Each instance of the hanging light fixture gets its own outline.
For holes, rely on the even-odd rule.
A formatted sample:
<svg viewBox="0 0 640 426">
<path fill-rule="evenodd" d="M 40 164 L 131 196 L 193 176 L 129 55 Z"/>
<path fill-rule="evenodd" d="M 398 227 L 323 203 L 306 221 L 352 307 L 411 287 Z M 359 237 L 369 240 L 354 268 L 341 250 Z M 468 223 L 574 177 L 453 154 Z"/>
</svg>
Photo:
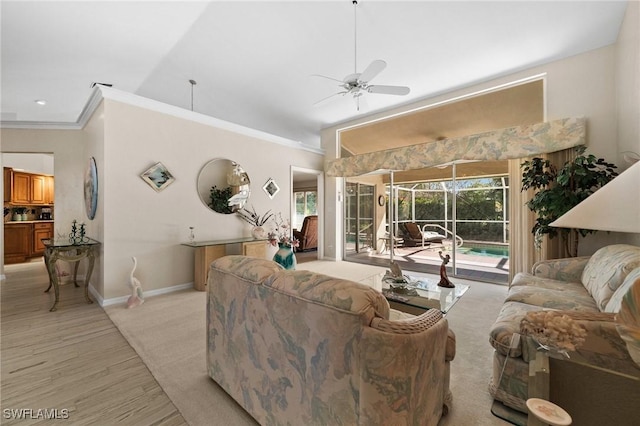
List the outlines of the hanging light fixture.
<svg viewBox="0 0 640 426">
<path fill-rule="evenodd" d="M 191 111 L 193 111 L 193 106 L 194 92 L 193 94 L 194 87 L 197 83 L 195 80 L 191 79 L 188 80 L 191 86 Z"/>
</svg>

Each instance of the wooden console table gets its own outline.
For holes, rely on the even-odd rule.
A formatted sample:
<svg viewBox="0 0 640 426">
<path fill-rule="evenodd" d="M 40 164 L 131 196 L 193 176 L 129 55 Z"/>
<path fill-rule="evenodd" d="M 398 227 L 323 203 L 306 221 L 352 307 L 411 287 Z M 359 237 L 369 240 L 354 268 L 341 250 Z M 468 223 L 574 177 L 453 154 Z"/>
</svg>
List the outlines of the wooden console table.
<svg viewBox="0 0 640 426">
<path fill-rule="evenodd" d="M 267 240 L 258 240 L 250 237 L 244 238 L 222 240 L 188 243 L 183 243 L 182 245 L 195 248 L 194 283 L 194 289 L 200 291 L 205 291 L 207 282 L 209 267 L 212 261 L 226 255 L 237 254 L 251 257 L 266 258 L 266 252 Z"/>
<path fill-rule="evenodd" d="M 71 243 L 68 239 L 43 239 L 41 240 L 45 248 L 44 257 L 49 277 L 49 286 L 44 292 L 48 292 L 53 286 L 55 295 L 55 300 L 49 312 L 56 311 L 59 298 L 59 282 L 57 272 L 55 268 L 57 260 L 61 260 L 75 263 L 73 280 L 76 287 L 78 287 L 77 280 L 77 273 L 80 260 L 87 258 L 88 262 L 84 285 L 84 295 L 87 303 L 93 303 L 88 294 L 88 286 L 94 265 L 95 259 L 94 247 L 98 247 L 101 243 L 95 240 L 87 238 L 85 242 Z"/>
</svg>

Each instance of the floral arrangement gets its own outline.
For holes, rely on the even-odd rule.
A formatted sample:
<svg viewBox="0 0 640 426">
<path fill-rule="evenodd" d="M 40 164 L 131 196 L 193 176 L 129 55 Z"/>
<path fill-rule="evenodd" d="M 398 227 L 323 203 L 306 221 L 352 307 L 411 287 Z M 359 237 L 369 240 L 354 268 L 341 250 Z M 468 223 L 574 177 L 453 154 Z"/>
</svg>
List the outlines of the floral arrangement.
<svg viewBox="0 0 640 426">
<path fill-rule="evenodd" d="M 561 315 L 555 311 L 536 311 L 534 312 L 528 312 L 521 322 L 521 332 L 526 335 L 530 336 L 540 344 L 540 348 L 546 350 L 556 350 L 568 357 L 567 351 L 574 351 L 584 343 L 587 333 L 585 329 L 566 314 Z"/>
<path fill-rule="evenodd" d="M 282 214 L 278 212 L 278 216 L 273 216 L 274 229 L 270 232 L 268 234 L 267 238 L 270 244 L 274 246 L 282 245 L 290 247 L 299 247 L 299 240 L 291 236 L 291 230 L 290 221 L 283 219 Z"/>
<path fill-rule="evenodd" d="M 245 208 L 241 209 L 236 212 L 239 216 L 242 219 L 253 226 L 258 227 L 262 227 L 275 215 L 269 210 L 262 215 L 257 214 L 254 207 L 252 206 L 250 211 Z"/>
</svg>

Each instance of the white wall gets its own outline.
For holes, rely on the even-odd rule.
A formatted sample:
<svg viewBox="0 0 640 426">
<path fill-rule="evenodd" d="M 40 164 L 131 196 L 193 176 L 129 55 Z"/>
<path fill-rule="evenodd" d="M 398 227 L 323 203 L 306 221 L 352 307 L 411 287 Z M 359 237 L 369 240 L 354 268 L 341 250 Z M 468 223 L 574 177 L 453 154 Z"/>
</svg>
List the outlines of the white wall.
<svg viewBox="0 0 640 426">
<path fill-rule="evenodd" d="M 98 201 L 95 216 L 93 220 L 89 219 L 87 213 L 87 209 L 84 202 L 84 191 L 82 195 L 83 211 L 82 216 L 77 219 L 85 223 L 87 235 L 103 243 L 99 249 L 100 255 L 97 257 L 92 274 L 91 281 L 93 287 L 101 297 L 104 297 L 104 289 L 103 272 L 105 269 L 105 260 L 104 255 L 105 251 L 104 240 L 105 242 L 104 226 L 105 204 L 106 200 L 104 196 L 106 176 L 105 174 L 104 145 L 104 103 L 100 103 L 83 129 L 87 143 L 81 160 L 84 173 L 88 170 L 90 157 L 94 157 L 96 163 L 98 186 Z M 83 184 L 85 178 L 83 173 Z"/>
<path fill-rule="evenodd" d="M 48 175 L 54 175 L 54 158 L 52 154 L 28 153 L 4 153 L 2 156 L 2 161 L 3 167 L 10 167 L 16 169 L 21 169 L 27 172 Z"/>
<path fill-rule="evenodd" d="M 529 69 L 428 99 L 409 105 L 324 129 L 322 133 L 322 145 L 325 150 L 327 159 L 337 158 L 338 151 L 336 133 L 339 129 L 362 123 L 392 114 L 403 112 L 464 96 L 542 74 L 546 74 L 546 115 L 548 120 L 576 116 L 583 116 L 587 118 L 587 140 L 589 152 L 613 162 L 618 161 L 618 133 L 627 131 L 633 125 L 625 122 L 619 123 L 616 114 L 618 107 L 616 96 L 616 68 L 619 61 L 621 67 L 627 65 L 617 59 L 618 55 L 615 44 L 562 60 Z M 342 226 L 340 222 L 341 218 L 342 203 L 337 202 L 338 192 L 342 191 L 341 179 L 327 178 L 326 220 L 325 225 L 326 256 L 340 258 L 342 254 L 341 239 Z M 633 242 L 635 237 L 628 235 L 614 235 L 601 232 L 586 239 L 581 248 L 581 253 L 591 253 L 594 249 L 611 242 Z M 624 82 L 624 86 L 637 84 L 638 73 L 625 73 L 629 82 Z M 638 38 L 637 30 L 628 43 L 637 46 Z M 630 130 L 630 139 L 638 141 L 637 131 Z"/>
<path fill-rule="evenodd" d="M 103 297 L 107 299 L 129 294 L 128 278 L 132 265 L 131 257 L 135 256 L 139 262 L 136 274 L 145 291 L 193 282 L 194 249 L 179 244 L 188 240 L 189 226 L 195 226 L 196 240 L 203 241 L 250 236 L 250 226 L 235 215 L 222 215 L 209 210 L 201 201 L 197 192 L 197 177 L 200 170 L 210 159 L 227 158 L 239 163 L 248 174 L 251 181 L 251 195 L 247 206 L 254 206 L 258 214 L 270 209 L 289 217 L 291 193 L 290 170 L 291 165 L 312 169 L 323 169 L 323 155 L 292 148 L 213 126 L 109 99 L 104 99 L 104 141 L 92 137 L 87 149 L 96 156 L 101 175 L 99 209 L 96 221 L 98 233 L 103 226 Z M 155 162 L 162 162 L 175 177 L 176 181 L 161 192 L 156 192 L 138 176 Z M 271 201 L 261 187 L 270 178 L 275 179 L 281 190 Z M 98 159 L 102 148 L 105 157 Z"/>
</svg>

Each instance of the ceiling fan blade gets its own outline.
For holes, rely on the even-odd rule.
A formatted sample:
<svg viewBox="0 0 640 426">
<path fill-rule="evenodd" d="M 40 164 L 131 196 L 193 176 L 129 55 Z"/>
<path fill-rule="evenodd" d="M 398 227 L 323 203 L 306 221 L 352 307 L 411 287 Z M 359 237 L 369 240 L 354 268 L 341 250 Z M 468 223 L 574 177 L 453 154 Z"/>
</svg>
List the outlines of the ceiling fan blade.
<svg viewBox="0 0 640 426">
<path fill-rule="evenodd" d="M 370 93 L 382 94 L 397 95 L 406 95 L 410 92 L 410 88 L 405 86 L 400 86 L 378 85 L 371 85 L 373 86 L 368 86 L 366 90 Z"/>
<path fill-rule="evenodd" d="M 313 104 L 313 106 L 319 105 L 320 104 L 338 95 L 344 95 L 349 92 L 343 91 L 341 92 L 335 93 L 327 97 L 321 99 Z"/>
<path fill-rule="evenodd" d="M 317 74 L 310 75 L 314 77 L 319 77 L 327 79 L 341 83 L 344 83 L 342 82 L 344 81 L 340 80 L 330 77 L 326 76 Z"/>
<path fill-rule="evenodd" d="M 368 82 L 380 73 L 386 66 L 386 62 L 382 60 L 374 60 L 361 74 L 358 79 L 359 81 L 364 82 Z"/>
</svg>

